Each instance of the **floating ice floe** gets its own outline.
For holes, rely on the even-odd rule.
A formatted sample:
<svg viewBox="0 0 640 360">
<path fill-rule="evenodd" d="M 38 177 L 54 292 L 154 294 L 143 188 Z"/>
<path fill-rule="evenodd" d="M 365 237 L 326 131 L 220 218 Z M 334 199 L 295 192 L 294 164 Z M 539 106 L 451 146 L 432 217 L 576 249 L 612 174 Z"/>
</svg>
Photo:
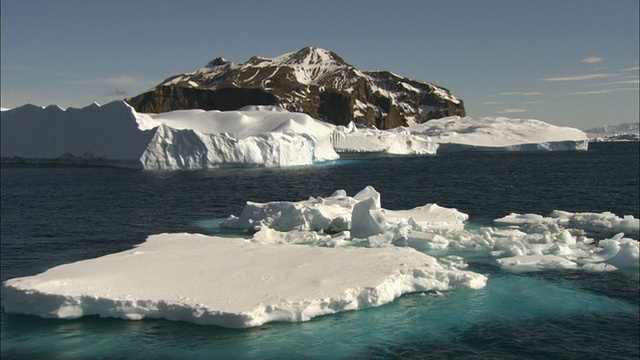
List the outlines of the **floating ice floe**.
<svg viewBox="0 0 640 360">
<path fill-rule="evenodd" d="M 617 232 L 623 232 L 635 235 L 638 235 L 640 231 L 640 219 L 637 219 L 630 215 L 627 215 L 621 218 L 611 212 L 595 213 L 587 212 L 577 213 L 555 210 L 547 217 L 535 214 L 519 214 L 513 213 L 504 217 L 495 220 L 495 223 L 534 226 L 541 224 L 556 224 L 568 227 L 580 228 L 586 230 L 607 230 Z"/>
<path fill-rule="evenodd" d="M 299 322 L 309 320 L 317 316 L 383 305 L 406 293 L 464 288 L 478 289 L 485 286 L 487 278 L 482 275 L 458 269 L 449 262 L 442 266 L 435 258 L 412 249 L 387 247 L 373 249 L 359 248 L 330 248 L 290 245 L 257 244 L 246 240 L 189 234 L 162 234 L 149 237 L 146 242 L 131 250 L 56 267 L 38 275 L 8 280 L 3 284 L 2 301 L 5 312 L 35 315 L 48 318 L 75 318 L 90 315 L 128 319 L 159 318 L 234 328 L 252 327 L 275 321 Z"/>
<path fill-rule="evenodd" d="M 558 269 L 574 269 L 591 271 L 638 270 L 639 249 L 638 240 L 627 238 L 621 233 L 599 241 L 589 238 L 585 230 L 603 222 L 617 223 L 610 213 L 582 215 L 557 211 L 553 214 L 562 221 L 552 221 L 542 216 L 513 214 L 499 221 L 511 220 L 512 228 L 487 227 L 474 230 L 464 229 L 467 214 L 430 204 L 409 210 L 386 210 L 381 207 L 381 196 L 373 187 L 367 187 L 352 197 L 340 189 L 327 198 L 319 197 L 297 202 L 248 203 L 240 217 L 231 216 L 224 225 L 256 231 L 251 239 L 228 238 L 191 234 L 163 234 L 150 236 L 146 242 L 130 250 L 89 260 L 58 266 L 38 275 L 7 280 L 2 286 L 2 302 L 5 312 L 56 318 L 75 318 L 88 315 L 129 319 L 160 318 L 237 328 L 256 326 L 273 321 L 307 321 L 317 316 L 382 305 L 406 293 L 466 288 L 477 289 L 486 286 L 487 276 L 465 270 L 465 259 L 454 254 L 456 250 L 473 251 L 494 256 L 497 266 L 510 271 L 534 271 Z M 633 216 L 625 216 L 623 224 L 638 224 Z"/>
<path fill-rule="evenodd" d="M 338 152 L 372 152 L 394 154 L 434 154 L 441 151 L 468 150 L 530 151 L 535 150 L 587 150 L 587 136 L 579 130 L 555 126 L 541 121 L 500 118 L 468 118 L 453 117 L 428 121 L 423 124 L 383 131 L 354 125 L 337 126 L 314 119 L 305 114 L 290 112 L 274 106 L 250 106 L 234 111 L 180 110 L 157 114 L 139 113 L 123 101 L 116 101 L 102 106 L 95 103 L 82 109 L 70 108 L 65 110 L 54 105 L 45 108 L 29 105 L 2 111 L 1 124 L 1 149 L 3 161 L 71 163 L 154 169 L 203 169 L 234 165 L 280 167 L 310 165 L 338 159 Z"/>
<path fill-rule="evenodd" d="M 524 271 L 551 269 L 580 269 L 594 271 L 607 271 L 619 269 L 634 270 L 638 268 L 638 241 L 630 238 L 625 238 L 623 233 L 598 241 L 588 237 L 590 231 L 595 230 L 601 235 L 605 229 L 612 235 L 622 230 L 632 235 L 638 236 L 638 220 L 629 214 L 621 218 L 611 213 L 574 213 L 555 211 L 548 217 L 532 214 L 513 214 L 496 220 L 496 223 L 511 225 L 511 228 L 487 227 L 469 231 L 463 227 L 469 216 L 455 209 L 442 208 L 436 204 L 428 204 L 408 210 L 389 210 L 381 207 L 380 194 L 370 186 L 351 198 L 342 189 L 325 198 L 319 197 L 297 202 L 247 203 L 240 216 L 232 216 L 224 222 L 223 226 L 257 231 L 251 240 L 263 243 L 290 243 L 326 246 L 348 246 L 356 243 L 372 247 L 393 245 L 410 247 L 423 251 L 457 251 L 461 250 L 485 252 L 495 257 L 498 265 L 506 269 Z"/>
<path fill-rule="evenodd" d="M 299 235 L 304 237 L 309 236 L 309 232 L 332 233 L 340 237 L 345 237 L 345 230 L 349 232 L 348 236 L 355 238 L 365 238 L 387 232 L 389 229 L 408 224 L 424 229 L 462 229 L 469 216 L 456 210 L 440 207 L 436 204 L 428 204 L 413 209 L 394 211 L 381 208 L 380 194 L 370 185 L 352 197 L 348 196 L 344 190 L 339 190 L 330 196 L 325 198 L 319 197 L 297 202 L 277 202 L 263 203 L 247 202 L 240 216 L 232 216 L 222 223 L 222 227 L 253 230 L 262 230 L 266 228 L 284 232 L 295 230 Z M 294 242 L 308 242 L 309 238 L 304 240 Z M 261 239 L 260 234 L 255 239 Z"/>
</svg>

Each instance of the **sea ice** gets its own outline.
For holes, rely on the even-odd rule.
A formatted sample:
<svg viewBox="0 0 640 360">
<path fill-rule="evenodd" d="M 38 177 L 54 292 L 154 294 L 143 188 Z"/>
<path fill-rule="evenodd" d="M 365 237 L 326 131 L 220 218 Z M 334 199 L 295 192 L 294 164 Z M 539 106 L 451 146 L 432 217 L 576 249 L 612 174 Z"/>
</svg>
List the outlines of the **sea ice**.
<svg viewBox="0 0 640 360">
<path fill-rule="evenodd" d="M 559 256 L 547 254 L 548 255 L 525 255 L 500 258 L 496 260 L 500 265 L 503 268 L 516 271 L 533 271 L 555 269 L 575 269 L 578 267 L 576 263 Z"/>
<path fill-rule="evenodd" d="M 373 247 L 392 245 L 417 249 L 421 251 L 458 250 L 486 252 L 494 257 L 501 266 L 511 270 L 524 271 L 557 268 L 565 269 L 572 268 L 594 271 L 609 271 L 618 269 L 633 270 L 638 268 L 638 240 L 623 237 L 624 233 L 599 241 L 586 237 L 589 230 L 616 230 L 622 228 L 633 231 L 637 220 L 632 216 L 619 217 L 610 213 L 572 213 L 555 210 L 549 218 L 534 214 L 512 214 L 494 221 L 501 224 L 509 224 L 508 228 L 485 227 L 475 230 L 468 230 L 463 227 L 469 216 L 455 209 L 443 208 L 433 203 L 407 210 L 388 210 L 381 207 L 380 194 L 370 185 L 351 198 L 342 189 L 327 198 L 319 197 L 297 202 L 247 203 L 239 218 L 233 215 L 223 223 L 226 227 L 255 230 L 252 241 L 264 243 L 282 243 L 327 246 L 350 246 L 356 243 Z"/>
<path fill-rule="evenodd" d="M 638 271 L 639 263 L 639 241 L 623 237 L 622 233 L 611 239 L 600 240 L 597 247 L 592 247 L 588 249 L 572 246 L 573 244 L 563 245 L 559 241 L 545 250 L 546 254 L 530 255 L 523 255 L 500 258 L 496 260 L 503 268 L 516 271 L 530 271 L 554 269 L 582 269 L 590 271 L 614 271 L 620 269 L 631 271 Z"/>
<path fill-rule="evenodd" d="M 638 220 L 629 214 L 621 218 L 609 212 L 597 213 L 574 213 L 556 210 L 548 218 L 535 214 L 512 214 L 495 220 L 496 223 L 517 225 L 522 235 L 511 236 L 507 239 L 492 237 L 490 231 L 485 232 L 485 238 L 496 256 L 508 256 L 497 260 L 500 265 L 506 268 L 521 270 L 560 268 L 577 268 L 593 271 L 608 271 L 623 269 L 629 271 L 638 271 L 639 263 L 639 240 L 624 237 L 622 232 L 608 239 L 596 241 L 587 237 L 588 231 L 617 231 L 624 229 L 637 236 L 638 232 Z M 562 257 L 563 261 L 557 260 Z"/>
<path fill-rule="evenodd" d="M 159 318 L 235 328 L 252 327 L 275 321 L 306 321 L 321 315 L 382 305 L 406 293 L 435 290 L 440 291 L 461 288 L 479 289 L 485 286 L 487 279 L 484 275 L 462 270 L 451 264 L 444 267 L 433 257 L 408 248 L 389 247 L 373 248 L 330 248 L 294 245 L 257 244 L 247 240 L 190 234 L 162 234 L 149 237 L 146 242 L 130 250 L 93 259 L 55 267 L 37 275 L 7 280 L 3 285 L 2 302 L 5 312 L 35 315 L 50 318 L 76 318 L 88 315 L 128 319 Z"/>
<path fill-rule="evenodd" d="M 268 228 L 284 232 L 295 230 L 304 240 L 296 238 L 290 234 L 280 239 L 288 239 L 292 242 L 308 242 L 314 238 L 309 236 L 309 231 L 327 233 L 335 233 L 348 231 L 351 238 L 366 238 L 376 235 L 396 231 L 400 228 L 410 227 L 417 230 L 448 229 L 461 229 L 469 216 L 454 209 L 443 208 L 435 204 L 428 204 L 408 210 L 389 210 L 382 208 L 380 195 L 372 186 L 368 186 L 350 198 L 344 190 L 339 190 L 327 198 L 318 197 L 296 202 L 284 202 L 280 201 L 265 203 L 247 202 L 240 216 L 232 216 L 222 223 L 222 227 L 263 231 Z M 326 238 L 320 237 L 318 241 L 326 243 Z"/>
<path fill-rule="evenodd" d="M 522 214 L 512 213 L 504 217 L 494 220 L 496 223 L 520 225 L 527 225 L 554 224 L 582 229 L 590 231 L 596 230 L 606 230 L 616 232 L 623 232 L 636 235 L 640 234 L 640 220 L 631 215 L 627 215 L 620 217 L 610 212 L 596 213 L 587 212 L 577 213 L 555 210 L 547 217 L 535 214 Z"/>
</svg>

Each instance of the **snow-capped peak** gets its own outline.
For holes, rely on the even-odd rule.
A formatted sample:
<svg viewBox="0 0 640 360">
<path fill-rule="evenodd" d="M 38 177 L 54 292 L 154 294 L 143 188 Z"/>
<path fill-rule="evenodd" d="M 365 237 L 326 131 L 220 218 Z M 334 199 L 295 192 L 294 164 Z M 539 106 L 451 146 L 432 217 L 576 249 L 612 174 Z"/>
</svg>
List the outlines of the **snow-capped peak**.
<svg viewBox="0 0 640 360">
<path fill-rule="evenodd" d="M 210 68 L 228 64 L 230 62 L 223 57 L 216 57 L 216 58 L 210 61 L 206 66 Z"/>
<path fill-rule="evenodd" d="M 156 113 L 179 109 L 199 108 L 206 110 L 235 110 L 247 105 L 275 105 L 291 111 L 303 112 L 334 124 L 345 125 L 352 121 L 366 125 L 384 129 L 419 123 L 432 119 L 447 116 L 465 116 L 464 103 L 445 88 L 422 81 L 409 79 L 386 71 L 361 71 L 346 62 L 334 52 L 320 48 L 308 46 L 297 51 L 270 58 L 255 56 L 243 63 L 234 63 L 221 58 L 214 59 L 204 67 L 193 72 L 170 77 L 146 94 L 142 94 L 126 100 L 138 111 Z"/>
<path fill-rule="evenodd" d="M 310 66 L 333 63 L 345 65 L 345 61 L 333 52 L 321 48 L 311 47 L 306 47 L 296 52 L 287 54 L 285 64 L 292 65 L 298 64 L 299 65 Z"/>
</svg>

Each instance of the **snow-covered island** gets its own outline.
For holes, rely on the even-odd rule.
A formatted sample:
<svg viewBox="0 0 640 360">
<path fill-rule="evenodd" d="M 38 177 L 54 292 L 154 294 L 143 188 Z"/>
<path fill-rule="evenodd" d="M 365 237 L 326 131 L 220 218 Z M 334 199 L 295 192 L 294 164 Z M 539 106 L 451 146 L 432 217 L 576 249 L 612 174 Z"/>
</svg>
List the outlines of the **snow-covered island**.
<svg viewBox="0 0 640 360">
<path fill-rule="evenodd" d="M 584 130 L 591 142 L 608 142 L 631 141 L 640 141 L 640 123 L 636 122 L 637 123 L 626 123 L 615 125 L 607 125 Z"/>
<path fill-rule="evenodd" d="M 585 271 L 638 271 L 638 240 L 627 238 L 622 231 L 638 236 L 639 221 L 632 216 L 619 217 L 610 213 L 572 213 L 557 211 L 547 217 L 534 214 L 511 214 L 495 221 L 506 226 L 466 229 L 467 214 L 431 203 L 411 209 L 392 211 L 381 207 L 381 195 L 371 186 L 352 196 L 341 189 L 326 197 L 314 197 L 296 202 L 247 203 L 241 215 L 228 217 L 224 227 L 249 229 L 252 233 L 246 238 L 217 237 L 195 234 L 162 234 L 150 236 L 144 243 L 123 252 L 55 267 L 37 275 L 11 279 L 2 284 L 2 302 L 5 312 L 35 315 L 50 318 L 76 318 L 89 315 L 127 319 L 160 318 L 236 328 L 252 327 L 275 321 L 297 322 L 309 320 L 317 316 L 384 305 L 404 294 L 426 292 L 438 295 L 443 291 L 483 288 L 490 279 L 480 273 L 469 271 L 462 257 L 450 253 L 454 251 L 474 252 L 494 257 L 496 265 L 511 271 L 534 271 L 546 269 L 573 269 Z M 596 239 L 590 233 L 616 234 Z"/>
<path fill-rule="evenodd" d="M 498 118 L 451 117 L 433 120 L 420 124 L 388 130 L 380 130 L 351 123 L 347 126 L 339 126 L 320 121 L 302 113 L 290 112 L 274 106 L 248 106 L 236 111 L 179 110 L 156 114 L 138 113 L 124 101 L 116 101 L 102 106 L 95 103 L 81 109 L 73 108 L 65 109 L 52 105 L 44 108 L 31 105 L 1 111 L 1 154 L 4 162 L 59 162 L 153 169 L 202 169 L 236 165 L 278 167 L 309 165 L 338 159 L 341 152 L 379 152 L 393 154 L 434 154 L 443 151 L 473 150 L 494 151 L 587 150 L 588 138 L 581 130 L 557 126 L 537 120 Z"/>
</svg>

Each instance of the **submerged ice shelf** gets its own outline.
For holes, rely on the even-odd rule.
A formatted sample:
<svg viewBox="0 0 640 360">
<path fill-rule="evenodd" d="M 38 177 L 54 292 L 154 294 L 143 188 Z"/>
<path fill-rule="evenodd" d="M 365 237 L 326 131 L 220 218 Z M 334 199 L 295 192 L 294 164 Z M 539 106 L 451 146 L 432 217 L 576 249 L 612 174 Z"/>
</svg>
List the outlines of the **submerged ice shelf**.
<svg viewBox="0 0 640 360">
<path fill-rule="evenodd" d="M 365 128 L 352 123 L 347 126 L 337 126 L 314 119 L 305 114 L 292 112 L 273 106 L 248 106 L 236 111 L 179 110 L 157 114 L 139 113 L 123 101 L 116 101 L 102 106 L 94 104 L 81 109 L 71 108 L 64 110 L 54 105 L 45 108 L 29 105 L 1 112 L 2 155 L 4 161 L 55 162 L 131 167 L 160 170 L 214 168 L 229 165 L 280 167 L 310 165 L 339 159 L 339 152 L 372 152 L 402 155 L 416 155 L 435 154 L 441 151 L 472 150 L 497 151 L 587 150 L 588 137 L 578 129 L 555 126 L 538 120 L 456 117 L 433 120 L 421 124 L 384 131 L 373 128 Z"/>
<path fill-rule="evenodd" d="M 638 220 L 632 216 L 618 217 L 610 213 L 571 213 L 555 211 L 551 217 L 513 214 L 497 220 L 509 227 L 487 227 L 471 230 L 463 227 L 469 216 L 457 210 L 430 204 L 406 210 L 389 210 L 381 207 L 381 195 L 371 186 L 352 196 L 340 189 L 327 197 L 314 197 L 296 202 L 247 203 L 241 215 L 229 217 L 222 225 L 228 228 L 246 229 L 254 233 L 250 238 L 233 238 L 180 233 L 153 235 L 133 249 L 97 258 L 55 267 L 37 275 L 7 280 L 3 285 L 2 304 L 7 313 L 29 314 L 52 318 L 75 318 L 87 315 L 128 319 L 160 318 L 237 328 L 257 326 L 272 321 L 307 321 L 317 316 L 387 304 L 406 293 L 483 288 L 489 280 L 485 275 L 466 270 L 465 260 L 460 254 L 476 252 L 493 256 L 496 266 L 515 271 L 536 271 L 552 269 L 577 269 L 585 271 L 638 271 L 638 240 L 626 237 L 622 232 L 600 240 L 589 237 L 589 229 L 624 230 L 638 236 Z"/>
</svg>

